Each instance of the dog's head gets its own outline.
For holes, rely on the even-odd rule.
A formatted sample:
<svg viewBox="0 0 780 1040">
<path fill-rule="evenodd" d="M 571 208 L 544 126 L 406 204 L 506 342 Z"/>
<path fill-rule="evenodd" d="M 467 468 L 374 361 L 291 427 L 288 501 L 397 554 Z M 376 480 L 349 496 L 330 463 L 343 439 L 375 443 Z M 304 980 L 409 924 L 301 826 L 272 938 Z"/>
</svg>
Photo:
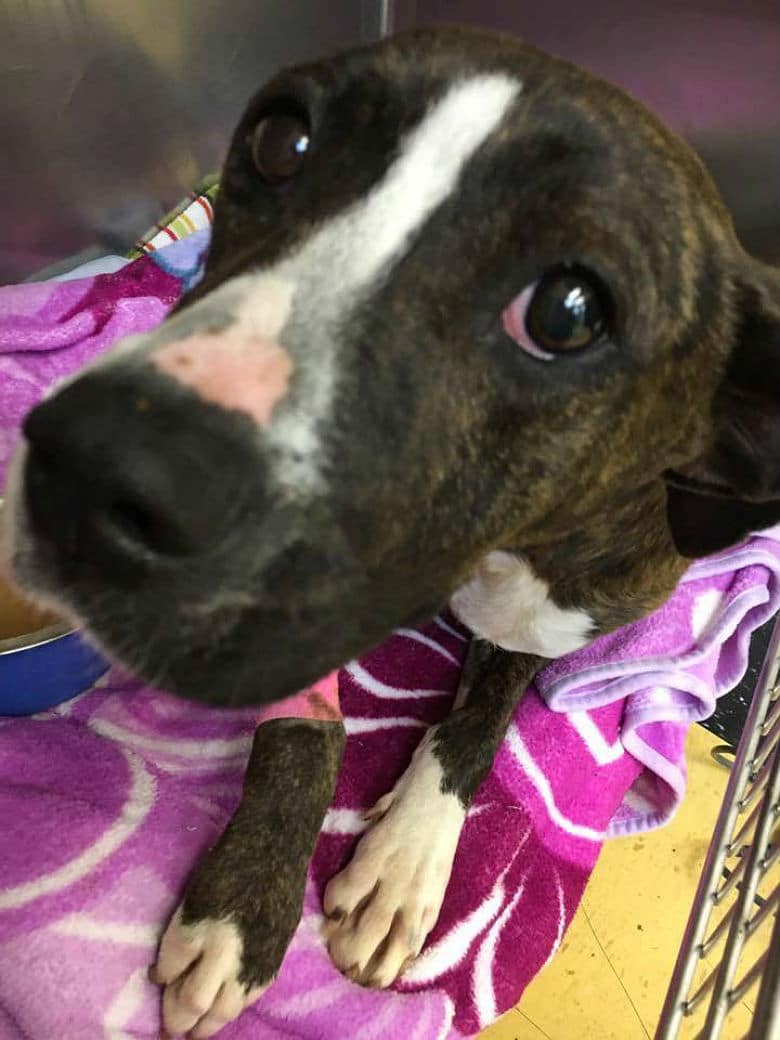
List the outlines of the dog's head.
<svg viewBox="0 0 780 1040">
<path fill-rule="evenodd" d="M 490 549 L 548 547 L 574 530 L 598 530 L 599 517 L 640 496 L 664 504 L 649 535 L 690 556 L 724 546 L 780 514 L 780 278 L 742 252 L 717 193 L 695 155 L 638 104 L 610 85 L 509 38 L 451 29 L 421 30 L 277 77 L 253 97 L 235 133 L 223 176 L 205 277 L 157 331 L 120 347 L 29 415 L 14 480 L 12 564 L 20 584 L 68 608 L 123 662 L 177 692 L 217 703 L 257 703 L 286 695 L 383 638 L 392 628 L 433 614 Z"/>
</svg>

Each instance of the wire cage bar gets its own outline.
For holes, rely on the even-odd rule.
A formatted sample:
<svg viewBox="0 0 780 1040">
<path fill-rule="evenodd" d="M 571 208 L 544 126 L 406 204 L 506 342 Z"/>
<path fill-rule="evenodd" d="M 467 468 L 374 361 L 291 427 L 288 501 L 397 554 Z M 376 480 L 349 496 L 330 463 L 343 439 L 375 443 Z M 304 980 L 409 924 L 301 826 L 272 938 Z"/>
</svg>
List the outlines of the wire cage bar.
<svg viewBox="0 0 780 1040">
<path fill-rule="evenodd" d="M 654 1040 L 780 1040 L 780 793 L 780 616 L 775 625 L 728 783 Z M 722 748 L 713 750 L 714 758 L 723 764 Z M 745 1033 L 745 1017 L 750 1023 Z"/>
</svg>

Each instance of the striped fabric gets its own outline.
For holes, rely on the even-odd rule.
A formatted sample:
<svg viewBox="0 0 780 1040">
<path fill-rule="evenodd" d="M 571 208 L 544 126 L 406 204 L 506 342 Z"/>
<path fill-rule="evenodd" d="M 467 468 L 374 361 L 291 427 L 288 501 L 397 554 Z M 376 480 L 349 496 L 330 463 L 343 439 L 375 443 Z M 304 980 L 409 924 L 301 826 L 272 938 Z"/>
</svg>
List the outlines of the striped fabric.
<svg viewBox="0 0 780 1040">
<path fill-rule="evenodd" d="M 134 245 L 127 255 L 129 259 L 136 259 L 186 237 L 192 233 L 209 227 L 213 221 L 213 204 L 218 191 L 218 176 L 214 174 L 207 177 L 158 223 L 152 226 Z"/>
</svg>

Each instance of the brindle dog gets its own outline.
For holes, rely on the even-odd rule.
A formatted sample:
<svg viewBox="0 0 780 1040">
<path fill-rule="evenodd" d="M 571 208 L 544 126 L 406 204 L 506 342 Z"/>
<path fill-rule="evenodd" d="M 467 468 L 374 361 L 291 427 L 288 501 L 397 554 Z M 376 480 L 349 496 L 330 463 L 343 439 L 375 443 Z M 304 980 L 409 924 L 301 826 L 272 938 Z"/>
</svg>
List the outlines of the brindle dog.
<svg viewBox="0 0 780 1040">
<path fill-rule="evenodd" d="M 780 519 L 780 274 L 745 254 L 713 184 L 695 154 L 638 103 L 597 78 L 508 37 L 443 28 L 415 32 L 279 75 L 254 96 L 237 128 L 224 171 L 205 276 L 157 331 L 125 343 L 30 414 L 13 474 L 6 551 L 20 585 L 75 615 L 109 654 L 173 692 L 218 705 L 245 705 L 283 698 L 378 643 L 394 628 L 427 619 L 447 601 L 475 634 L 456 707 L 446 721 L 429 731 L 396 788 L 382 799 L 352 861 L 326 890 L 330 950 L 336 964 L 362 983 L 386 987 L 420 949 L 440 909 L 466 808 L 488 771 L 518 699 L 541 663 L 648 612 L 669 596 L 690 557 L 712 552 Z M 244 800 L 222 839 L 199 866 L 163 939 L 158 965 L 166 1029 L 205 1038 L 238 1014 L 275 976 L 300 914 L 306 867 L 336 779 L 344 738 L 340 723 L 297 720 L 261 726 L 248 769 Z"/>
</svg>

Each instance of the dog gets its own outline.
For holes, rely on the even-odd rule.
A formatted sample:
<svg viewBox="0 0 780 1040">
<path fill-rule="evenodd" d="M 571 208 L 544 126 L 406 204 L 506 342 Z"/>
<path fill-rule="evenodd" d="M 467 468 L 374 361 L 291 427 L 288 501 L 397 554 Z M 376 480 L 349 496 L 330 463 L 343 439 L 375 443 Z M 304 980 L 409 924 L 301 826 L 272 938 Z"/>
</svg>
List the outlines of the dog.
<svg viewBox="0 0 780 1040">
<path fill-rule="evenodd" d="M 125 341 L 30 412 L 11 472 L 4 556 L 20 587 L 82 623 L 108 655 L 175 694 L 220 706 L 259 704 L 287 697 L 382 641 L 394 628 L 427 620 L 447 602 L 474 634 L 453 712 L 427 733 L 398 783 L 377 804 L 352 860 L 324 892 L 328 945 L 335 964 L 360 984 L 388 987 L 419 952 L 439 913 L 467 807 L 488 771 L 518 700 L 541 665 L 657 608 L 671 592 L 690 558 L 717 551 L 780 519 L 780 273 L 744 253 L 712 181 L 693 152 L 636 101 L 605 82 L 505 35 L 442 27 L 416 30 L 275 77 L 251 100 L 235 132 L 224 169 L 204 277 L 156 331 Z M 345 738 L 340 721 L 270 721 L 257 730 L 241 804 L 221 840 L 200 863 L 162 940 L 154 977 L 164 986 L 163 1019 L 167 1032 L 210 1037 L 260 995 L 276 975 L 301 913 L 306 868 L 335 784 Z"/>
</svg>

